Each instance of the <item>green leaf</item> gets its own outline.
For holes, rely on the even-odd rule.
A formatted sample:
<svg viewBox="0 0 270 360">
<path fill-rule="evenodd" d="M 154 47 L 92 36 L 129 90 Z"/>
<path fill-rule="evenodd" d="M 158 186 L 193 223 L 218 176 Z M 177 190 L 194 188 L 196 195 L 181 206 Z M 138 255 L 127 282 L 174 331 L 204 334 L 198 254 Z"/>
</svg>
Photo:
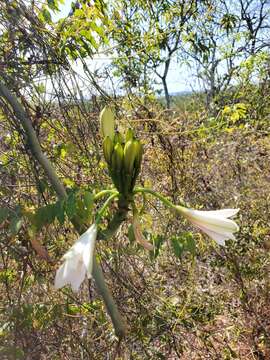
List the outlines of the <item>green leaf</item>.
<svg viewBox="0 0 270 360">
<path fill-rule="evenodd" d="M 84 202 L 87 212 L 89 212 L 89 214 L 92 210 L 94 202 L 94 198 L 92 193 L 88 191 L 86 191 L 84 195 L 84 199 L 83 197 Z"/>
<path fill-rule="evenodd" d="M 65 210 L 66 214 L 70 220 L 71 219 L 72 219 L 76 213 L 76 208 L 77 210 L 76 204 L 76 200 L 75 193 L 73 192 L 71 192 L 65 202 Z"/>
<path fill-rule="evenodd" d="M 38 180 L 38 185 L 37 183 L 39 191 L 42 193 L 48 188 L 48 184 L 46 180 L 46 179 L 43 178 L 43 179 Z"/>
<path fill-rule="evenodd" d="M 188 232 L 183 234 L 182 235 L 185 240 L 185 244 L 186 250 L 190 252 L 194 257 L 196 253 L 196 246 L 195 241 L 193 237 L 192 233 Z"/>
<path fill-rule="evenodd" d="M 49 11 L 45 8 L 43 8 L 42 11 L 42 16 L 44 20 L 48 23 L 51 23 L 52 21 L 51 15 Z"/>
<path fill-rule="evenodd" d="M 157 257 L 159 254 L 161 248 L 163 244 L 165 239 L 164 236 L 160 235 L 157 235 L 152 237 L 151 242 L 152 242 L 154 246 L 154 250 L 152 251 L 150 251 L 150 258 L 153 259 L 157 258 Z"/>
<path fill-rule="evenodd" d="M 46 225 L 50 224 L 54 222 L 55 218 L 57 218 L 61 224 L 64 222 L 64 215 L 63 202 L 57 201 L 59 202 L 57 202 L 53 204 L 49 204 L 43 207 L 38 209 L 32 220 L 33 223 L 37 229 L 38 230 L 39 230 L 45 225 Z"/>
<path fill-rule="evenodd" d="M 58 220 L 61 225 L 63 224 L 65 220 L 65 216 L 64 203 L 63 201 L 58 201 L 56 204 L 56 216 Z"/>
<path fill-rule="evenodd" d="M 54 206 L 50 204 L 44 207 L 38 209 L 34 217 L 34 225 L 39 229 L 46 224 L 51 223 L 52 223 L 55 218 L 54 207 Z"/>
<path fill-rule="evenodd" d="M 175 236 L 171 238 L 171 241 L 174 253 L 176 257 L 180 258 L 183 254 L 184 252 L 188 252 L 193 256 L 195 256 L 196 252 L 196 246 L 192 233 L 188 232 L 184 232 L 186 233 L 183 233 L 179 236 Z"/>
<path fill-rule="evenodd" d="M 58 8 L 58 1 L 56 0 L 47 0 L 48 7 L 52 10 L 56 10 L 56 11 L 60 10 Z"/>
<path fill-rule="evenodd" d="M 9 231 L 10 231 L 12 235 L 16 235 L 19 231 L 23 223 L 23 222 L 22 218 L 17 217 L 19 216 L 14 216 L 11 220 L 9 227 Z"/>
<path fill-rule="evenodd" d="M 8 208 L 2 207 L 0 209 L 0 224 L 4 222 L 9 216 L 10 214 L 10 210 Z"/>
<path fill-rule="evenodd" d="M 133 243 L 135 240 L 135 236 L 134 232 L 133 225 L 131 224 L 128 229 L 128 236 L 130 243 Z"/>
<path fill-rule="evenodd" d="M 177 237 L 173 237 L 172 239 L 171 237 L 171 241 L 174 253 L 176 257 L 181 258 L 182 255 L 185 249 L 184 248 L 183 242 L 182 244 L 181 239 Z"/>
<path fill-rule="evenodd" d="M 67 307 L 67 313 L 71 315 L 75 315 L 81 312 L 81 307 L 77 305 L 73 304 L 68 304 Z"/>
</svg>

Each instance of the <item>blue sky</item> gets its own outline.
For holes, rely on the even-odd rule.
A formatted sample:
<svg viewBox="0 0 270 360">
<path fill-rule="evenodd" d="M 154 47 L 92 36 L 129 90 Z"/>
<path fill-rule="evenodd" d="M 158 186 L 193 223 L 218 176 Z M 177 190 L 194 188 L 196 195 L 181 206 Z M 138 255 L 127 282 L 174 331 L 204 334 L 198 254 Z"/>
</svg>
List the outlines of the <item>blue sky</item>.
<svg viewBox="0 0 270 360">
<path fill-rule="evenodd" d="M 59 9 L 60 7 L 60 13 L 53 14 L 53 16 L 52 16 L 54 20 L 58 20 L 59 18 L 66 17 L 68 15 L 71 8 L 71 6 L 72 0 L 65 0 L 64 4 L 60 4 Z"/>
<path fill-rule="evenodd" d="M 196 87 L 194 83 L 191 85 L 191 73 L 188 67 L 181 65 L 177 64 L 176 60 L 173 60 L 169 71 L 167 80 L 169 91 L 170 93 L 174 93 L 184 91 L 189 91 Z M 89 68 L 92 70 L 98 69 L 109 63 L 110 63 L 110 59 L 105 57 L 102 54 L 100 57 L 96 56 L 93 60 L 89 59 L 88 64 Z M 69 14 L 71 7 L 72 0 L 65 0 L 64 4 L 60 5 L 60 12 L 52 15 L 53 20 L 56 21 L 61 18 L 65 17 Z M 78 64 L 74 64 L 74 68 L 79 74 L 83 75 L 82 67 Z M 162 89 L 162 85 L 155 87 L 158 89 Z"/>
</svg>

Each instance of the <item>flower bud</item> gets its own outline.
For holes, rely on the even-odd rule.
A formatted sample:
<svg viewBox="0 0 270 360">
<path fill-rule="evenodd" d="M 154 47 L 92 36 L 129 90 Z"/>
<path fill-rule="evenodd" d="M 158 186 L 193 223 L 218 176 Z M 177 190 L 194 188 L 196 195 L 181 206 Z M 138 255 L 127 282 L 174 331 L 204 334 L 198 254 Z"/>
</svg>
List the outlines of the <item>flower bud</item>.
<svg viewBox="0 0 270 360">
<path fill-rule="evenodd" d="M 122 144 L 123 142 L 123 138 L 120 132 L 118 131 L 117 131 L 114 136 L 114 142 L 115 144 L 118 143 Z"/>
<path fill-rule="evenodd" d="M 136 147 L 136 153 L 135 162 L 135 166 L 138 170 L 139 169 L 142 161 L 143 151 L 143 147 L 140 141 L 139 140 L 135 140 L 134 142 Z"/>
<path fill-rule="evenodd" d="M 113 143 L 110 137 L 108 136 L 107 135 L 103 142 L 103 149 L 104 157 L 106 161 L 109 165 L 111 164 L 111 160 L 113 149 Z"/>
<path fill-rule="evenodd" d="M 131 188 L 132 190 L 135 185 L 136 181 L 136 180 L 140 172 L 140 168 L 142 159 L 143 151 L 143 147 L 139 140 L 135 140 L 134 142 L 135 150 L 134 169 L 134 171 L 132 175 Z"/>
<path fill-rule="evenodd" d="M 132 129 L 130 128 L 129 128 L 126 133 L 126 142 L 130 141 L 128 140 L 133 140 L 134 138 L 134 134 Z"/>
<path fill-rule="evenodd" d="M 136 155 L 136 146 L 135 142 L 136 141 L 130 140 L 125 144 L 124 151 L 124 165 L 125 169 L 128 174 L 132 174 L 133 170 L 134 163 Z"/>
<path fill-rule="evenodd" d="M 108 135 L 113 142 L 114 134 L 114 127 L 115 123 L 114 119 L 114 115 L 110 108 L 107 106 L 106 105 L 102 111 L 101 110 L 100 117 L 100 128 L 101 134 L 105 139 Z"/>
<path fill-rule="evenodd" d="M 124 153 L 122 145 L 119 143 L 117 143 L 114 147 L 113 153 L 112 156 L 112 167 L 116 170 L 121 170 L 123 162 Z"/>
</svg>

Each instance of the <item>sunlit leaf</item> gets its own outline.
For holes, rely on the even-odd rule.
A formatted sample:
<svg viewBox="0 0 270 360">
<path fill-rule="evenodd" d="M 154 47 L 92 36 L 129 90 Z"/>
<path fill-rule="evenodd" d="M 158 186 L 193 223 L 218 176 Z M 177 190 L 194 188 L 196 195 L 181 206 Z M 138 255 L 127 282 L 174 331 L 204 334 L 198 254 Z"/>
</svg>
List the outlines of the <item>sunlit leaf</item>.
<svg viewBox="0 0 270 360">
<path fill-rule="evenodd" d="M 185 232 L 178 236 L 174 236 L 171 238 L 171 242 L 174 253 L 176 257 L 181 258 L 184 252 L 188 252 L 193 256 L 195 256 L 196 250 L 196 246 L 192 233 L 188 232 Z"/>
<path fill-rule="evenodd" d="M 134 225 L 130 224 L 128 230 L 128 236 L 130 243 L 134 243 L 135 241 L 135 236 L 133 226 Z"/>
<path fill-rule="evenodd" d="M 15 215 L 16 216 L 12 217 L 9 227 L 9 229 L 12 235 L 16 235 L 19 231 L 23 223 L 23 219 Z"/>
</svg>

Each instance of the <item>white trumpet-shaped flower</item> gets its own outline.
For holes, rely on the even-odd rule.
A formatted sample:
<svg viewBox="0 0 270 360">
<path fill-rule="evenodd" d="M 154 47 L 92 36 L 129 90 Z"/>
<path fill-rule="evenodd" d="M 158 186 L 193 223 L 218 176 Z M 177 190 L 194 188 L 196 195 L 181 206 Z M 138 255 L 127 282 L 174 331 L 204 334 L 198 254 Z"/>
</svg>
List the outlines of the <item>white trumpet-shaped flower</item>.
<svg viewBox="0 0 270 360">
<path fill-rule="evenodd" d="M 73 291 L 78 291 L 78 290 L 86 275 L 90 278 L 92 273 L 93 266 L 93 262 L 95 243 L 97 235 L 97 225 L 93 224 L 86 232 L 82 234 L 79 238 L 63 257 L 64 262 L 56 272 L 55 283 L 55 288 L 58 289 L 70 283 Z"/>
<path fill-rule="evenodd" d="M 177 210 L 188 220 L 196 227 L 198 228 L 221 245 L 225 245 L 225 240 L 230 239 L 235 239 L 233 233 L 239 230 L 238 225 L 232 220 L 227 218 L 234 216 L 240 209 L 225 209 L 213 211 L 202 211 L 186 208 L 181 206 L 177 206 Z"/>
</svg>

